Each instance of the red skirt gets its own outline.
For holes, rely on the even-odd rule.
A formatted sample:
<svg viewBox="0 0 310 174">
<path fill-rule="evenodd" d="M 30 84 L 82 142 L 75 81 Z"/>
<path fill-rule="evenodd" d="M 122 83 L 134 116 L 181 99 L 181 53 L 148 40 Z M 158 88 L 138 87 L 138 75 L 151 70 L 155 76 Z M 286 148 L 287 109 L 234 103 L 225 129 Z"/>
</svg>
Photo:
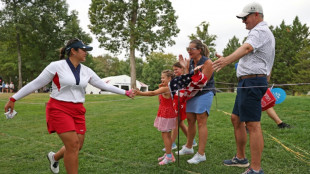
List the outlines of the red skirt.
<svg viewBox="0 0 310 174">
<path fill-rule="evenodd" d="M 47 128 L 49 133 L 58 132 L 56 133 L 60 134 L 65 132 L 74 131 L 78 134 L 85 134 L 86 130 L 85 118 L 85 114 L 86 110 L 82 103 L 76 103 L 61 101 L 52 98 L 51 97 L 46 106 L 46 116 Z"/>
</svg>

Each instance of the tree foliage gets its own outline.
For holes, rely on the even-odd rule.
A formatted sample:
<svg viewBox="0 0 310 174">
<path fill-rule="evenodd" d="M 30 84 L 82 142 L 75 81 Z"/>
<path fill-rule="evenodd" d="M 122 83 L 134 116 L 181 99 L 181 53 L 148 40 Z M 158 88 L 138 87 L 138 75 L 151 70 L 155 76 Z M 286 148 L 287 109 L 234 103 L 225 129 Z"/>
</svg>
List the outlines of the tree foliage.
<svg viewBox="0 0 310 174">
<path fill-rule="evenodd" d="M 217 87 L 229 87 L 229 91 L 233 91 L 234 83 L 238 82 L 236 80 L 236 76 L 235 63 L 237 63 L 237 61 L 233 63 L 228 65 L 220 71 L 215 73 L 215 80 L 217 84 Z M 239 40 L 237 37 L 233 36 L 233 38 L 229 40 L 228 44 L 226 46 L 223 51 L 223 56 L 225 57 L 229 55 L 235 51 L 235 50 L 241 46 L 240 42 L 239 44 Z"/>
<path fill-rule="evenodd" d="M 295 57 L 296 58 L 298 63 L 294 66 L 293 71 L 293 75 L 294 83 L 309 83 L 310 71 L 310 45 L 307 47 L 306 47 L 298 53 Z M 308 93 L 306 92 L 310 91 L 310 85 L 303 85 L 299 86 L 295 86 L 291 88 L 295 91 L 297 91 L 300 93 Z"/>
<path fill-rule="evenodd" d="M 309 35 L 309 27 L 305 24 L 301 24 L 298 17 L 295 17 L 292 25 L 287 25 L 284 21 L 278 26 L 274 28 L 273 26 L 270 27 L 272 30 L 276 40 L 276 51 L 274 64 L 271 79 L 271 83 L 282 84 L 291 83 L 295 83 L 299 82 L 300 78 L 296 78 L 299 74 L 302 75 L 301 71 L 298 70 L 298 67 L 300 67 L 302 62 L 307 64 L 307 59 L 309 59 L 304 52 L 307 50 L 310 44 Z M 295 88 L 287 86 L 282 88 L 286 89 L 291 89 L 293 94 Z M 310 71 L 310 69 L 305 69 L 305 71 Z"/>
<path fill-rule="evenodd" d="M 210 57 L 212 60 L 215 56 L 215 52 L 216 50 L 215 48 L 216 44 L 213 42 L 216 40 L 217 36 L 215 35 L 209 34 L 208 30 L 210 25 L 210 24 L 203 21 L 200 25 L 196 27 L 196 34 L 192 34 L 189 36 L 190 40 L 198 39 L 202 41 L 203 43 L 207 45 L 210 51 Z"/>
<path fill-rule="evenodd" d="M 169 0 L 159 0 L 155 1 L 151 0 L 143 0 L 139 1 L 137 0 L 127 1 L 121 0 L 117 1 L 111 0 L 92 0 L 92 1 L 89 11 L 90 23 L 89 27 L 92 33 L 94 33 L 100 43 L 100 46 L 105 48 L 113 53 L 120 53 L 124 48 L 128 54 L 129 51 L 130 59 L 131 86 L 135 88 L 136 76 L 135 51 L 139 50 L 143 56 L 154 50 L 159 49 L 168 45 L 172 45 L 175 43 L 170 37 L 176 36 L 179 31 L 176 24 L 176 19 L 175 12 Z"/>
<path fill-rule="evenodd" d="M 65 0 L 49 0 L 51 1 L 39 0 L 34 1 L 28 0 L 1 0 L 5 6 L 0 12 L 0 39 L 1 45 L 7 49 L 0 49 L 0 55 L 3 55 L 4 59 L 3 61 L 5 66 L 0 67 L 3 73 L 6 69 L 12 71 L 18 70 L 19 82 L 18 88 L 21 88 L 22 84 L 31 81 L 42 71 L 44 67 L 52 61 L 58 60 L 59 50 L 64 44 L 66 40 L 78 37 L 83 40 L 86 44 L 91 42 L 92 38 L 79 27 L 79 22 L 77 18 L 77 13 L 75 10 L 68 16 L 68 6 Z M 7 74 L 4 78 L 9 79 L 13 74 Z M 27 78 L 23 80 L 22 75 Z M 14 76 L 18 76 L 15 72 Z"/>
<path fill-rule="evenodd" d="M 172 54 L 157 53 L 153 52 L 153 53 L 148 56 L 147 56 L 146 60 L 147 62 L 144 66 L 142 74 L 143 78 L 143 82 L 149 85 L 149 90 L 152 90 L 157 89 L 161 81 L 161 72 L 164 70 L 168 69 L 172 69 L 173 64 L 176 62 L 177 62 L 176 56 Z"/>
</svg>

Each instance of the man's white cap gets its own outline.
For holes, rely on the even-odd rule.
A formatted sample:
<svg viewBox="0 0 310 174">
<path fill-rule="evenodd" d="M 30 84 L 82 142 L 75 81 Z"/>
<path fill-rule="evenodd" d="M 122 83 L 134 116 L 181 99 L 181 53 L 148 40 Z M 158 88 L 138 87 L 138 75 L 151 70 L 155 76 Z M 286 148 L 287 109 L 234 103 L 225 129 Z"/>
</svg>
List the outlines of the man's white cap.
<svg viewBox="0 0 310 174">
<path fill-rule="evenodd" d="M 263 14 L 263 10 L 262 6 L 258 3 L 257 2 L 253 2 L 251 3 L 246 5 L 243 9 L 241 13 L 236 16 L 238 18 L 242 18 L 250 14 L 250 13 L 254 13 L 256 12 L 262 14 Z"/>
</svg>

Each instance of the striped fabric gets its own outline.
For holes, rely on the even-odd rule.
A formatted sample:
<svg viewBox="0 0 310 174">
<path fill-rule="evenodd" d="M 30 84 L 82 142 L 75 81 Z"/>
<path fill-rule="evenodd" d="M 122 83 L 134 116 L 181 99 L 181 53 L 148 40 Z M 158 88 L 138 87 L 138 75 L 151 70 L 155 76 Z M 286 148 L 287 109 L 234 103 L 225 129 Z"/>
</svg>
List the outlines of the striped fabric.
<svg viewBox="0 0 310 174">
<path fill-rule="evenodd" d="M 253 48 L 254 50 L 250 53 L 249 53 L 240 59 L 239 62 L 237 70 L 237 77 L 254 74 L 264 74 L 269 75 L 271 71 L 274 62 L 275 52 L 275 39 L 273 35 L 266 22 L 263 21 L 258 24 L 251 30 L 250 31 L 246 41 L 244 42 L 250 44 Z"/>
<path fill-rule="evenodd" d="M 180 108 L 184 108 L 186 104 L 186 101 L 193 97 L 200 91 L 201 91 L 207 82 L 207 78 L 204 74 L 199 71 L 199 72 L 193 75 L 188 74 L 177 77 L 172 80 L 169 85 L 171 92 L 173 96 L 173 106 L 176 113 L 178 113 L 178 99 L 179 97 L 180 104 Z M 179 93 L 177 92 L 179 89 Z"/>
</svg>

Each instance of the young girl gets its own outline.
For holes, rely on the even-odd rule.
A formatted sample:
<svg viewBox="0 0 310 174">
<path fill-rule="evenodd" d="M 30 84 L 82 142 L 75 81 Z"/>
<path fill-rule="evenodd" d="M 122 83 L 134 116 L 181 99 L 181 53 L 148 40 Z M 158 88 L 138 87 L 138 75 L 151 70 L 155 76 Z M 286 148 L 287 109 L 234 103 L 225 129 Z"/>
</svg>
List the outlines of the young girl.
<svg viewBox="0 0 310 174">
<path fill-rule="evenodd" d="M 158 130 L 162 132 L 162 136 L 166 150 L 166 152 L 162 157 L 158 158 L 159 164 L 160 165 L 164 165 L 170 163 L 175 162 L 175 159 L 171 151 L 172 142 L 171 137 L 171 132 L 176 126 L 176 122 L 177 116 L 174 110 L 171 96 L 168 84 L 174 76 L 174 75 L 173 71 L 169 70 L 163 70 L 161 76 L 161 83 L 159 89 L 152 91 L 142 92 L 138 90 L 134 91 L 136 95 L 145 96 L 152 96 L 159 95 L 159 102 L 160 102 L 158 111 L 157 116 L 154 122 L 154 125 Z"/>
<path fill-rule="evenodd" d="M 179 123 L 179 126 L 186 137 L 187 137 L 187 129 L 188 129 L 184 122 L 184 121 L 187 117 L 186 116 L 186 107 L 182 107 L 180 110 L 180 123 L 177 118 L 176 121 L 176 126 Z M 174 74 L 176 77 L 180 76 L 185 73 L 183 72 L 185 71 L 183 66 L 178 62 L 176 62 L 173 66 L 173 70 Z M 175 141 L 179 131 L 179 130 L 177 126 L 176 127 L 172 132 L 172 150 L 177 148 Z M 193 147 L 198 146 L 194 138 L 193 143 Z M 164 151 L 166 151 L 165 147 L 163 150 Z M 183 105 L 186 106 L 186 105 L 187 104 Z"/>
</svg>

